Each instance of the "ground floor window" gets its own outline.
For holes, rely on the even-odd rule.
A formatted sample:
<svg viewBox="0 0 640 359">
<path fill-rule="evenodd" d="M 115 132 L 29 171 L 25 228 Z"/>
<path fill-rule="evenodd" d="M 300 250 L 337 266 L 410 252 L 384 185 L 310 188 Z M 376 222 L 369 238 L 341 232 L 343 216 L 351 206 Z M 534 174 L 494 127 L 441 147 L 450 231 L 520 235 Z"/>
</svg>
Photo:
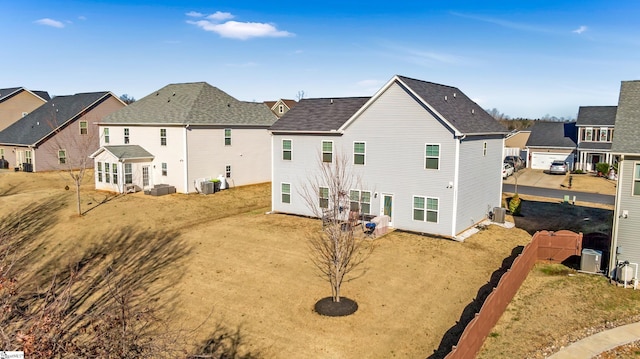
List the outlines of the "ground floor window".
<svg viewBox="0 0 640 359">
<path fill-rule="evenodd" d="M 371 214 L 371 192 L 367 191 L 355 190 L 350 190 L 350 210 L 358 212 L 364 214 Z"/>
<path fill-rule="evenodd" d="M 423 221 L 437 223 L 438 221 L 439 200 L 437 198 L 433 198 L 418 196 L 413 196 L 413 219 L 419 221 Z"/>
<path fill-rule="evenodd" d="M 324 187 L 320 187 L 319 190 L 319 204 L 320 208 L 328 208 L 329 206 L 329 188 Z"/>
<path fill-rule="evenodd" d="M 225 177 L 227 178 L 231 178 L 231 165 L 226 165 L 225 168 Z"/>
<path fill-rule="evenodd" d="M 125 163 L 124 166 L 124 172 L 125 180 L 125 184 L 132 184 L 132 164 L 130 163 Z"/>
<path fill-rule="evenodd" d="M 113 171 L 112 172 L 113 179 L 112 183 L 115 184 L 119 183 L 118 182 L 118 173 L 117 164 L 116 163 L 112 164 L 112 166 Z"/>
<path fill-rule="evenodd" d="M 98 182 L 103 182 L 103 175 L 102 162 L 97 162 L 97 176 Z"/>
<path fill-rule="evenodd" d="M 161 168 L 162 166 L 162 176 L 167 176 L 168 172 L 167 165 L 167 163 L 162 163 Z"/>
<path fill-rule="evenodd" d="M 106 162 L 105 163 L 105 169 L 104 167 L 105 174 L 105 181 L 106 183 L 110 183 L 111 182 L 110 171 L 110 163 Z"/>
<path fill-rule="evenodd" d="M 282 183 L 281 186 L 281 199 L 282 203 L 290 203 L 290 202 L 291 196 L 290 198 L 291 192 L 291 185 L 288 183 Z"/>
</svg>

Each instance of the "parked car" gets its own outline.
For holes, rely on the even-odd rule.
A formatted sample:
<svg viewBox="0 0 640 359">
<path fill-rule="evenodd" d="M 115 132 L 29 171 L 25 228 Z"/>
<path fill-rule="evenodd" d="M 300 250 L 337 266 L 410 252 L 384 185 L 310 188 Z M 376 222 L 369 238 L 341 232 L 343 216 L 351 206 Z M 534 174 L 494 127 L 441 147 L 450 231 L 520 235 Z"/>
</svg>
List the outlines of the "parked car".
<svg viewBox="0 0 640 359">
<path fill-rule="evenodd" d="M 505 179 L 509 176 L 514 174 L 514 169 L 512 165 L 508 163 L 503 163 L 502 172 L 502 178 Z"/>
<path fill-rule="evenodd" d="M 549 173 L 552 174 L 566 174 L 568 170 L 568 165 L 566 162 L 560 161 L 553 161 L 551 165 L 550 166 Z"/>
<path fill-rule="evenodd" d="M 518 171 L 520 169 L 524 167 L 524 163 L 520 157 L 518 156 L 506 156 L 503 162 L 508 163 L 512 166 L 514 171 Z"/>
</svg>

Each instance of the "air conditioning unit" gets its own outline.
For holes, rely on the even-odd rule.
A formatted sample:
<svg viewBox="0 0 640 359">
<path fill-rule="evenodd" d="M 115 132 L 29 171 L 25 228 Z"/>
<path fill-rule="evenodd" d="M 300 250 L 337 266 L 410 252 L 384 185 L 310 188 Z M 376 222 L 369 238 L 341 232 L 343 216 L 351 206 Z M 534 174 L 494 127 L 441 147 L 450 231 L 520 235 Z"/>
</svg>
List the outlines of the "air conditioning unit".
<svg viewBox="0 0 640 359">
<path fill-rule="evenodd" d="M 201 183 L 201 192 L 204 194 L 213 194 L 215 190 L 215 187 L 213 182 L 209 181 L 204 181 L 202 182 Z"/>
<path fill-rule="evenodd" d="M 581 271 L 585 272 L 594 273 L 599 273 L 601 270 L 602 255 L 602 251 L 595 250 L 591 249 L 583 249 L 581 255 Z"/>
<path fill-rule="evenodd" d="M 500 223 L 504 223 L 505 221 L 506 209 L 504 208 L 498 207 L 494 207 L 493 212 L 494 213 L 493 222 Z"/>
</svg>

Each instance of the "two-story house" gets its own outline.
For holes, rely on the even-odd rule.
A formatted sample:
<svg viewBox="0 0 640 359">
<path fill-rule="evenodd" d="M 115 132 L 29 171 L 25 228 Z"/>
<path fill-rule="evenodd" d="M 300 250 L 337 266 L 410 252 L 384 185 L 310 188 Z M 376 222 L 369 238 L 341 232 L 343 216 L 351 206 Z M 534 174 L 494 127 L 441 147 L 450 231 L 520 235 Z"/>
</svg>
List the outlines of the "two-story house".
<svg viewBox="0 0 640 359">
<path fill-rule="evenodd" d="M 321 163 L 335 161 L 338 156 L 348 156 L 350 169 L 361 179 L 362 187 L 350 189 L 349 198 L 360 202 L 358 207 L 363 214 L 388 216 L 390 227 L 452 238 L 486 218 L 487 213 L 501 203 L 502 184 L 501 172 L 504 137 L 508 131 L 492 117 L 457 88 L 395 75 L 372 98 L 329 98 L 303 99 L 272 126 L 272 210 L 276 212 L 312 216 L 316 210 L 309 207 L 304 197 L 303 188 L 321 169 Z M 328 188 L 320 187 L 317 206 L 327 206 Z"/>
<path fill-rule="evenodd" d="M 610 252 L 609 271 L 611 277 L 615 276 L 616 265 L 620 262 L 627 261 L 631 263 L 640 264 L 640 133 L 640 80 L 634 81 L 622 81 L 615 121 L 616 131 L 611 148 L 611 153 L 619 156 L 618 169 L 618 180 L 616 190 L 616 197 L 613 220 L 612 240 Z M 636 273 L 627 278 L 637 275 Z"/>
<path fill-rule="evenodd" d="M 10 167 L 30 172 L 56 170 L 63 170 L 93 167 L 93 162 L 87 163 L 88 156 L 99 147 L 99 135 L 96 123 L 106 116 L 126 105 L 110 92 L 94 92 L 92 93 L 83 93 L 67 96 L 57 96 L 26 115 L 0 132 L 0 153 L 8 163 Z"/>
<path fill-rule="evenodd" d="M 612 155 L 611 149 L 616 118 L 617 106 L 581 106 L 579 109 L 576 125 L 578 133 L 577 154 L 577 160 L 576 169 L 580 169 L 584 171 L 596 171 L 596 163 L 605 162 L 611 165 L 617 163 L 617 156 Z"/>
<path fill-rule="evenodd" d="M 240 101 L 220 90 L 204 82 L 169 84 L 105 118 L 98 123 L 101 133 L 100 143 L 101 148 L 92 155 L 95 162 L 95 183 L 97 189 L 122 193 L 133 187 L 137 189 L 146 189 L 158 184 L 173 185 L 179 193 L 199 192 L 202 181 L 222 175 L 230 187 L 270 181 L 270 136 L 267 129 L 278 119 L 265 104 Z"/>
</svg>

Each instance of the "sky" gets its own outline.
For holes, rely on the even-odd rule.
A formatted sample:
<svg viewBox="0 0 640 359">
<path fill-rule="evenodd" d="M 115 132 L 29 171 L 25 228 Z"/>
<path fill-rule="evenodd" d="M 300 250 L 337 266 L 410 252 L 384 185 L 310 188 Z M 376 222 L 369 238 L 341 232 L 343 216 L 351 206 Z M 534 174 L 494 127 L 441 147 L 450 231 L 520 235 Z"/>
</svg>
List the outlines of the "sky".
<svg viewBox="0 0 640 359">
<path fill-rule="evenodd" d="M 164 1 L 61 1 L 0 0 L 0 88 L 17 87 L 47 91 L 53 96 L 96 91 L 110 91 L 118 96 L 125 94 L 139 99 L 168 84 L 204 81 L 243 101 L 264 101 L 296 98 L 303 93 L 305 98 L 371 96 L 395 75 L 399 75 L 456 87 L 486 109 L 494 108 L 511 117 L 539 118 L 547 116 L 576 118 L 579 106 L 617 105 L 621 81 L 640 79 L 640 0 L 600 1 L 585 0 L 577 1 L 401 1 L 238 1 Z"/>
</svg>

